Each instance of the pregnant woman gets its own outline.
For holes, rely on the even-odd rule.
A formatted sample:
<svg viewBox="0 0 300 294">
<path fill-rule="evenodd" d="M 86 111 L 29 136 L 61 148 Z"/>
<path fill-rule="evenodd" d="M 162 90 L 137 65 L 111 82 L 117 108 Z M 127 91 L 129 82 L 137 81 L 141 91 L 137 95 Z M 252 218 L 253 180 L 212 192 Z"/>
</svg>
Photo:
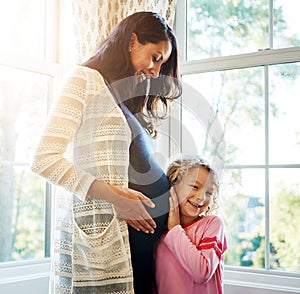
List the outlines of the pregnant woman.
<svg viewBox="0 0 300 294">
<path fill-rule="evenodd" d="M 151 138 L 149 134 L 153 133 L 152 122 L 161 117 L 156 113 L 159 105 L 167 107 L 169 101 L 181 95 L 181 87 L 178 81 L 178 61 L 176 39 L 172 30 L 160 15 L 150 12 L 137 12 L 127 17 L 118 24 L 101 44 L 95 55 L 81 65 L 76 67 L 66 82 L 53 106 L 32 162 L 32 170 L 57 186 L 55 198 L 55 229 L 52 259 L 51 293 L 87 293 L 91 294 L 106 293 L 114 294 L 151 293 L 153 278 L 153 246 L 165 228 L 168 208 L 168 184 L 166 178 L 151 156 Z M 113 87 L 120 81 L 125 81 L 122 87 Z"/>
</svg>

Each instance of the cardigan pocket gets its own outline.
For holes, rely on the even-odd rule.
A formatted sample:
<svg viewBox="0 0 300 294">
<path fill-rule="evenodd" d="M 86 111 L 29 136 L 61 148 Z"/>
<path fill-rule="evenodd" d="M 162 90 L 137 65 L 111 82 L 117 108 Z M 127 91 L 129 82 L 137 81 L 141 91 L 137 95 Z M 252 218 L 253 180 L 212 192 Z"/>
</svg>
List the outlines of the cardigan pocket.
<svg viewBox="0 0 300 294">
<path fill-rule="evenodd" d="M 73 264 L 73 268 L 74 280 L 80 281 L 107 280 L 119 277 L 130 278 L 132 274 L 131 261 L 128 236 L 128 231 L 126 222 L 114 215 L 103 231 L 99 232 L 95 229 L 93 233 L 92 228 L 87 234 L 87 229 L 83 230 L 74 219 Z"/>
</svg>

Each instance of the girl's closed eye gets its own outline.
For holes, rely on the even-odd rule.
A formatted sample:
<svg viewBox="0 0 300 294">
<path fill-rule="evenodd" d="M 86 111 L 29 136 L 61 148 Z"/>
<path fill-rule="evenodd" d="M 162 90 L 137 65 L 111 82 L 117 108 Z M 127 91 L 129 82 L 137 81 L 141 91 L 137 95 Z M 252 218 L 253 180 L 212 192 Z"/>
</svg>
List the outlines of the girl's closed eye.
<svg viewBox="0 0 300 294">
<path fill-rule="evenodd" d="M 206 191 L 206 195 L 209 197 L 211 197 L 213 193 L 214 192 L 208 191 Z"/>
</svg>

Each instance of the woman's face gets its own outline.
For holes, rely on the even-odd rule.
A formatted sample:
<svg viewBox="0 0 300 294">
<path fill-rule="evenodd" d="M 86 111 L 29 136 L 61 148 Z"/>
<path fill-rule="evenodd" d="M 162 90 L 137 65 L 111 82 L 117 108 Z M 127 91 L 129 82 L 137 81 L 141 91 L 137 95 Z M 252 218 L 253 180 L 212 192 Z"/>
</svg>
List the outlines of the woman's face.
<svg viewBox="0 0 300 294">
<path fill-rule="evenodd" d="M 161 67 L 169 58 L 171 54 L 172 50 L 172 46 L 170 41 L 166 40 L 167 41 L 162 41 L 156 44 L 154 43 L 148 43 L 144 45 L 139 42 L 136 34 L 132 33 L 131 41 L 129 49 L 130 55 L 130 59 L 132 66 L 134 70 L 134 75 L 139 76 L 141 82 L 149 77 L 156 78 L 159 76 L 160 71 Z"/>
<path fill-rule="evenodd" d="M 198 218 L 200 213 L 205 212 L 208 208 L 214 189 L 214 185 L 209 172 L 206 168 L 202 166 L 198 168 L 193 168 L 188 171 L 183 177 L 179 183 L 174 186 L 176 192 L 178 197 L 180 209 L 181 217 L 180 215 L 181 224 L 185 224 L 193 221 Z"/>
</svg>

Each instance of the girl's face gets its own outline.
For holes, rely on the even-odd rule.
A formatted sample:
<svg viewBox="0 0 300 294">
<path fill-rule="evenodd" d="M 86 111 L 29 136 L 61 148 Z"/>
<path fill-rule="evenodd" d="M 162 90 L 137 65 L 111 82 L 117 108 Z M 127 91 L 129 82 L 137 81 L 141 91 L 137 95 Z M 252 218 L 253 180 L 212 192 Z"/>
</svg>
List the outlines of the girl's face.
<svg viewBox="0 0 300 294">
<path fill-rule="evenodd" d="M 129 49 L 130 53 L 130 60 L 136 76 L 140 76 L 140 81 L 142 81 L 149 77 L 156 78 L 159 76 L 160 71 L 161 67 L 169 58 L 171 54 L 172 50 L 172 46 L 170 41 L 166 40 L 167 41 L 162 41 L 156 44 L 154 43 L 148 43 L 144 45 L 139 42 L 136 34 L 134 32 L 132 35 Z"/>
<path fill-rule="evenodd" d="M 180 209 L 180 218 L 181 224 L 186 224 L 195 220 L 198 218 L 200 213 L 205 212 L 208 208 L 214 190 L 214 186 L 208 170 L 202 166 L 198 168 L 193 168 L 188 171 L 183 177 L 179 183 L 174 186 L 176 192 L 178 197 Z"/>
</svg>

